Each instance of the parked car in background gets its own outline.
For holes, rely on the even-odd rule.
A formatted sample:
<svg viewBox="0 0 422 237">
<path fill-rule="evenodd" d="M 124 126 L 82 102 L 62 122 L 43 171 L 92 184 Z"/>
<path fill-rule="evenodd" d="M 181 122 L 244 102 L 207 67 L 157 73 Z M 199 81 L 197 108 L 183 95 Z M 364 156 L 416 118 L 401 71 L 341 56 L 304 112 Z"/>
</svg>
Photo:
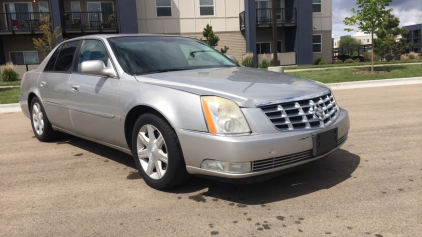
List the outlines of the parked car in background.
<svg viewBox="0 0 422 237">
<path fill-rule="evenodd" d="M 241 67 L 219 52 L 198 41 L 183 37 L 148 35 L 94 35 L 67 40 L 56 47 L 36 69 L 28 72 L 23 77 L 19 99 L 23 113 L 30 118 L 35 136 L 42 142 L 53 140 L 62 132 L 77 136 L 132 154 L 140 174 L 148 185 L 159 190 L 169 189 L 183 183 L 192 175 L 200 175 L 232 180 L 255 179 L 274 176 L 279 171 L 304 164 L 324 157 L 336 150 L 346 141 L 349 128 L 348 112 L 340 108 L 329 88 L 322 84 L 309 80 L 262 70 Z"/>
</svg>

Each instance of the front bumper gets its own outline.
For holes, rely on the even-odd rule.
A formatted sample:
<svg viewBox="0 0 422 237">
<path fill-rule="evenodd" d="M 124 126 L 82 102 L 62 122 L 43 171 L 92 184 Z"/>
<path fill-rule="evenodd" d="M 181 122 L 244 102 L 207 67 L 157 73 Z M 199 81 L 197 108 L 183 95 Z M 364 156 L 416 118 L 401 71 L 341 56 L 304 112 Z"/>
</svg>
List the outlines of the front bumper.
<svg viewBox="0 0 422 237">
<path fill-rule="evenodd" d="M 182 148 L 186 164 L 187 171 L 191 174 L 209 176 L 214 176 L 222 178 L 240 179 L 267 174 L 287 169 L 320 159 L 330 154 L 339 148 L 346 141 L 348 131 L 350 126 L 348 112 L 342 109 L 340 115 L 330 126 L 317 130 L 307 130 L 287 132 L 281 132 L 274 129 L 270 129 L 266 127 L 269 123 L 267 117 L 254 108 L 243 112 L 249 121 L 262 121 L 262 124 L 250 123 L 251 128 L 253 132 L 251 135 L 239 136 L 221 136 L 208 133 L 180 129 L 176 129 Z M 326 131 L 334 128 L 338 128 L 338 137 L 341 141 L 336 148 L 322 155 L 315 157 L 309 156 L 305 159 L 299 159 L 295 162 L 286 163 L 285 165 L 264 170 L 241 174 L 233 174 L 207 170 L 200 168 L 202 161 L 208 159 L 231 162 L 255 162 L 274 158 L 275 159 L 294 156 L 296 154 L 306 153 L 313 149 L 313 145 L 312 134 Z M 263 129 L 258 130 L 260 124 Z M 271 130 L 271 133 L 266 132 Z"/>
</svg>

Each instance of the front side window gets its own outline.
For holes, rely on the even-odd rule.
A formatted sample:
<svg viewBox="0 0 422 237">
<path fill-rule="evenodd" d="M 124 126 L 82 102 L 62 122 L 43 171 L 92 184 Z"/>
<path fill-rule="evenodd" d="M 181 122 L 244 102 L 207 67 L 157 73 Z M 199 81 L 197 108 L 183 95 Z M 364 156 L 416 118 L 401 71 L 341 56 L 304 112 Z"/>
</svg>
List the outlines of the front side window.
<svg viewBox="0 0 422 237">
<path fill-rule="evenodd" d="M 77 48 L 78 48 L 79 44 L 80 41 L 70 41 L 72 42 L 67 42 L 63 44 L 61 48 L 55 64 L 54 69 L 53 71 L 58 72 L 69 72 L 73 63 L 74 56 Z"/>
<path fill-rule="evenodd" d="M 313 0 L 313 12 L 316 13 L 320 13 L 322 8 L 321 5 L 322 5 L 321 1 L 323 0 Z"/>
<path fill-rule="evenodd" d="M 170 17 L 172 16 L 171 5 L 171 0 L 156 0 L 156 7 L 157 17 Z"/>
<path fill-rule="evenodd" d="M 270 42 L 264 42 L 262 43 L 258 43 L 256 44 L 257 48 L 257 54 L 260 54 L 271 53 L 271 46 Z"/>
<path fill-rule="evenodd" d="M 320 35 L 313 35 L 313 52 L 316 53 L 321 53 L 322 51 L 322 36 Z"/>
<path fill-rule="evenodd" d="M 53 71 L 54 69 L 55 63 L 58 55 L 60 51 L 61 46 L 59 46 L 52 55 L 49 60 L 45 67 L 44 71 Z"/>
<path fill-rule="evenodd" d="M 214 15 L 214 0 L 199 0 L 200 2 L 200 15 L 203 16 L 210 15 Z"/>
<path fill-rule="evenodd" d="M 38 58 L 38 52 L 34 51 L 35 52 L 30 51 L 32 52 L 10 52 L 10 57 L 13 64 L 18 65 L 29 64 L 27 65 L 33 64 L 37 64 L 39 63 Z"/>
<path fill-rule="evenodd" d="M 85 40 L 83 44 L 82 45 L 78 58 L 78 63 L 77 72 L 81 73 L 81 63 L 85 61 L 98 60 L 99 60 L 103 61 L 105 65 L 107 65 L 109 57 L 108 53 L 104 45 L 101 41 L 97 40 Z"/>
<path fill-rule="evenodd" d="M 110 44 L 120 64 L 127 73 L 133 75 L 137 75 L 169 71 L 192 70 L 190 69 L 210 68 L 233 67 L 237 66 L 235 63 L 223 55 L 218 51 L 200 42 L 191 39 L 179 37 L 141 36 L 139 37 L 118 37 L 109 39 Z"/>
</svg>

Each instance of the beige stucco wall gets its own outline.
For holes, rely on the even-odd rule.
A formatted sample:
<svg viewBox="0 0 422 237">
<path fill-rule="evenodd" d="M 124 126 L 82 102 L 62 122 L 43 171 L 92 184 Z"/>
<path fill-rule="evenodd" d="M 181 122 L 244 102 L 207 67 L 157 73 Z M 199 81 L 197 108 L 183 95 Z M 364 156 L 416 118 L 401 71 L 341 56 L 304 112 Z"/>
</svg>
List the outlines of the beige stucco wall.
<svg viewBox="0 0 422 237">
<path fill-rule="evenodd" d="M 313 13 L 313 27 L 314 31 L 323 31 L 332 30 L 332 0 L 322 0 L 321 13 Z"/>
<path fill-rule="evenodd" d="M 139 33 L 166 34 L 200 33 L 207 24 L 212 25 L 214 32 L 229 32 L 240 31 L 239 20 L 239 13 L 244 11 L 244 0 L 214 0 L 214 16 L 200 16 L 199 7 L 199 0 L 171 0 L 172 4 L 172 17 L 156 17 L 156 11 L 155 0 L 137 0 L 137 13 Z"/>
<path fill-rule="evenodd" d="M 320 53 L 313 53 L 313 61 L 315 62 L 316 59 L 321 58 L 325 58 L 328 64 L 330 64 L 332 61 L 332 44 L 331 31 L 314 31 L 313 34 L 321 34 L 322 36 L 322 52 Z"/>
<path fill-rule="evenodd" d="M 284 53 L 278 53 L 277 56 L 281 66 L 288 65 L 295 65 L 296 63 L 296 52 L 288 52 Z M 259 54 L 258 57 L 258 63 L 262 63 L 262 62 L 264 59 L 268 61 L 269 62 L 272 60 L 273 56 L 272 54 Z"/>
</svg>

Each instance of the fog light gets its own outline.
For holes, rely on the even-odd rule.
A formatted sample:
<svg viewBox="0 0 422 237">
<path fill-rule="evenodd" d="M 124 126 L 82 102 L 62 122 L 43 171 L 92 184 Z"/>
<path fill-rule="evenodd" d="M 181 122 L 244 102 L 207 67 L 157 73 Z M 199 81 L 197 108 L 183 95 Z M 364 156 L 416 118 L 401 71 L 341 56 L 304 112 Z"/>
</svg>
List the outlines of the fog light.
<svg viewBox="0 0 422 237">
<path fill-rule="evenodd" d="M 211 160 L 204 160 L 201 165 L 202 170 L 203 169 L 221 172 L 228 173 L 238 174 L 251 172 L 251 164 L 250 162 L 238 163 L 225 162 L 221 161 Z"/>
</svg>

